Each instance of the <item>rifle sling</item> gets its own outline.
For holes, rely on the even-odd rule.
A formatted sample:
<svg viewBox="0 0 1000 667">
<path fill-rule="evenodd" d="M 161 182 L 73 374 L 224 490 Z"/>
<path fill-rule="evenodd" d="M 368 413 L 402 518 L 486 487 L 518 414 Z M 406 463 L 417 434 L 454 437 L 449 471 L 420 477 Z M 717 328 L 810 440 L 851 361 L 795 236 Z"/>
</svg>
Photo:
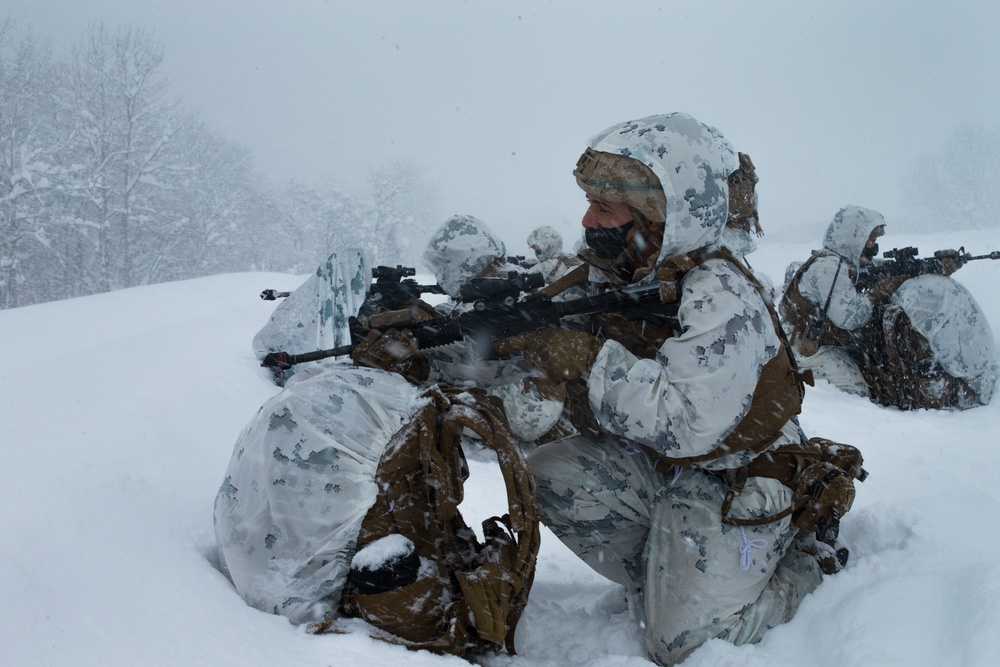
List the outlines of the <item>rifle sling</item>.
<svg viewBox="0 0 1000 667">
<path fill-rule="evenodd" d="M 549 297 L 553 297 L 586 280 L 589 274 L 590 266 L 585 263 L 576 267 L 551 283 L 537 290 L 537 293 L 542 294 Z"/>
</svg>

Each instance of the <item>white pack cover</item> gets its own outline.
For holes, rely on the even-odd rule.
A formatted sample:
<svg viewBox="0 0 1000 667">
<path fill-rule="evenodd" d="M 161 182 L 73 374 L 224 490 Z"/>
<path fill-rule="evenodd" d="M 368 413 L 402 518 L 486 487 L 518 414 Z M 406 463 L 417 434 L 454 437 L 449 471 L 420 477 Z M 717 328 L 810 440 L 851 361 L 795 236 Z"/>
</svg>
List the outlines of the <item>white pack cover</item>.
<svg viewBox="0 0 1000 667">
<path fill-rule="evenodd" d="M 240 435 L 215 503 L 215 527 L 221 566 L 245 601 L 255 608 L 287 616 L 294 623 L 310 622 L 335 615 L 354 553 L 361 522 L 376 498 L 375 471 L 389 438 L 405 424 L 414 409 L 418 391 L 399 376 L 383 371 L 327 361 L 302 369 L 289 380 L 284 390 L 265 403 Z"/>
<path fill-rule="evenodd" d="M 366 297 L 371 284 L 372 274 L 368 261 L 360 250 L 349 249 L 331 255 L 309 278 L 278 305 L 267 323 L 253 338 L 252 346 L 257 359 L 262 359 L 270 352 L 284 351 L 294 355 L 337 347 L 351 343 L 348 318 L 357 314 Z"/>
<path fill-rule="evenodd" d="M 978 304 L 966 288 L 954 279 L 941 275 L 929 274 L 906 280 L 891 298 L 890 304 L 901 307 L 908 317 L 914 329 L 928 340 L 936 360 L 946 372 L 955 377 L 964 379 L 976 393 L 983 404 L 989 404 L 997 378 L 997 362 L 994 337 L 987 318 Z"/>
</svg>

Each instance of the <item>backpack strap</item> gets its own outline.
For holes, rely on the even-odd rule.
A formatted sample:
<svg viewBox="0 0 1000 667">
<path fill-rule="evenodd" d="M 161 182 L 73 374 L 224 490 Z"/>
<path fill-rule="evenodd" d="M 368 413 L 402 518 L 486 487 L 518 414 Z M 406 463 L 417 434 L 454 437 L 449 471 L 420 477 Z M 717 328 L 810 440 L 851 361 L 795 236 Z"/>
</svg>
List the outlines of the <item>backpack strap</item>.
<svg viewBox="0 0 1000 667">
<path fill-rule="evenodd" d="M 535 496 L 534 481 L 510 428 L 500 400 L 486 395 L 482 390 L 463 389 L 451 392 L 452 407 L 444 419 L 443 439 L 452 439 L 456 446 L 467 428 L 496 453 L 506 488 L 509 512 L 501 517 L 494 516 L 483 522 L 484 548 L 479 554 L 479 566 L 475 570 L 458 573 L 458 582 L 474 617 L 476 634 L 482 639 L 495 645 L 503 643 L 510 654 L 514 654 L 514 635 L 518 621 L 525 607 L 532 582 L 540 542 L 539 517 Z"/>
</svg>

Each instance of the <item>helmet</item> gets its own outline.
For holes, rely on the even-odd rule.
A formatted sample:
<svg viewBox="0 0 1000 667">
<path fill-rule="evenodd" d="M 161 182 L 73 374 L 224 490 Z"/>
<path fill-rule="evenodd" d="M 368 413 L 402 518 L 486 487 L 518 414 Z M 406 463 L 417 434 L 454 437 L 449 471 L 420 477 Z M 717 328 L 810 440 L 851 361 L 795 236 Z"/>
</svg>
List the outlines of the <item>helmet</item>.
<svg viewBox="0 0 1000 667">
<path fill-rule="evenodd" d="M 445 221 L 431 237 L 423 255 L 423 260 L 426 267 L 434 273 L 438 283 L 453 299 L 459 296 L 462 284 L 481 273 L 485 268 L 505 255 L 506 251 L 504 243 L 494 235 L 484 222 L 471 215 L 456 215 Z"/>
<path fill-rule="evenodd" d="M 556 256 L 561 252 L 563 243 L 562 237 L 557 230 L 550 226 L 540 226 L 531 232 L 527 238 L 527 242 L 530 247 L 535 250 L 536 254 L 540 260 L 545 260 L 550 259 Z"/>
<path fill-rule="evenodd" d="M 581 156 L 573 173 L 581 189 L 594 196 L 615 203 L 628 203 L 632 209 L 639 212 L 648 222 L 664 222 L 666 218 L 666 200 L 662 185 L 653 171 L 643 163 L 626 156 L 596 151 L 588 147 Z"/>
<path fill-rule="evenodd" d="M 626 202 L 642 216 L 637 216 L 636 226 L 641 228 L 642 218 L 648 218 L 650 223 L 663 223 L 662 241 L 657 262 L 718 243 L 728 215 L 728 176 L 740 167 L 739 160 L 732 146 L 718 130 L 684 113 L 669 113 L 624 122 L 608 128 L 591 139 L 574 172 L 580 187 L 589 193 L 614 202 Z"/>
</svg>

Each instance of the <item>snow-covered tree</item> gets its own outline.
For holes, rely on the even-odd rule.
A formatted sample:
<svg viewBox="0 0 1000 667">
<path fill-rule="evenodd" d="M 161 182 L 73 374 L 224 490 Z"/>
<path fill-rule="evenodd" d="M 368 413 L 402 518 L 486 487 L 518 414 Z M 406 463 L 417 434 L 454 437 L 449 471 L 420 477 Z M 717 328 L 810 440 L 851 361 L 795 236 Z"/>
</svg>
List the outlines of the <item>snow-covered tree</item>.
<svg viewBox="0 0 1000 667">
<path fill-rule="evenodd" d="M 51 262 L 50 229 L 53 211 L 48 206 L 62 172 L 57 156 L 65 145 L 53 128 L 54 105 L 52 96 L 53 66 L 50 52 L 29 32 L 14 37 L 10 19 L 0 22 L 0 307 L 13 307 L 34 301 L 31 291 L 37 287 L 29 282 L 28 275 Z"/>
<path fill-rule="evenodd" d="M 362 191 L 349 193 L 328 181 L 318 188 L 293 182 L 279 191 L 254 169 L 252 152 L 209 129 L 170 95 L 169 83 L 161 74 L 164 48 L 145 33 L 132 27 L 88 26 L 81 41 L 60 59 L 29 32 L 15 34 L 12 20 L 0 20 L 0 309 L 138 285 L 241 270 L 311 271 L 332 252 L 351 247 L 362 248 L 374 262 L 415 265 L 430 230 L 439 223 L 437 189 L 414 164 L 398 163 L 372 168 Z"/>
</svg>

